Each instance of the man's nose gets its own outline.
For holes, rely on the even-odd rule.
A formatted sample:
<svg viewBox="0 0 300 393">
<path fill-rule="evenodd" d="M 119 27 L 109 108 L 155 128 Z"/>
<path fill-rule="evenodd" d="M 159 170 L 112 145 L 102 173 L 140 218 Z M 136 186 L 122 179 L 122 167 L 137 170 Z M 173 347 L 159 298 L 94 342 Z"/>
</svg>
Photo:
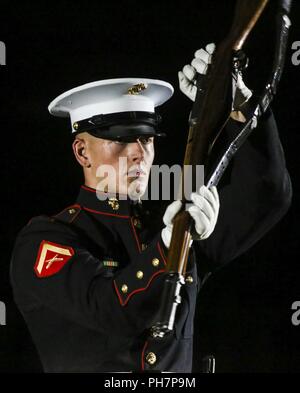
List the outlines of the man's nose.
<svg viewBox="0 0 300 393">
<path fill-rule="evenodd" d="M 129 154 L 130 159 L 135 163 L 139 163 L 143 160 L 144 156 L 144 150 L 142 145 L 140 141 L 135 141 L 137 142 L 130 143 L 129 146 L 130 151 Z"/>
</svg>

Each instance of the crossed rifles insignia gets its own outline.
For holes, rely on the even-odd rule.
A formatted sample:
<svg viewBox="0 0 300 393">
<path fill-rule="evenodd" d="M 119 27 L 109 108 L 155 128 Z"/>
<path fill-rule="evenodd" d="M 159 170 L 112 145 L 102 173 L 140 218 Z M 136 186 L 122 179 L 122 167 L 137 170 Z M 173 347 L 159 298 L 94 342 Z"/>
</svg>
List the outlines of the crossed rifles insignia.
<svg viewBox="0 0 300 393">
<path fill-rule="evenodd" d="M 61 270 L 74 254 L 74 251 L 72 247 L 65 246 L 47 241 L 43 240 L 40 245 L 37 258 L 35 263 L 34 270 L 38 277 L 47 277 L 55 274 Z"/>
</svg>

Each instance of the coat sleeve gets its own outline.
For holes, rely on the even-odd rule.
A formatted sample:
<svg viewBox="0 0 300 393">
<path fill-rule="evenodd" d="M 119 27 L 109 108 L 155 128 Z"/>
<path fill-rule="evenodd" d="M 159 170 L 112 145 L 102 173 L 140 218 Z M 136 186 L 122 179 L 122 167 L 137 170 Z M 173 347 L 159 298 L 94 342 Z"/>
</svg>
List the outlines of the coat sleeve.
<svg viewBox="0 0 300 393">
<path fill-rule="evenodd" d="M 148 327 L 156 306 L 152 299 L 159 299 L 156 293 L 160 288 L 165 269 L 159 235 L 154 239 L 145 251 L 140 253 L 134 261 L 114 275 L 107 275 L 107 270 L 103 262 L 103 256 L 100 251 L 98 255 L 92 254 L 74 233 L 57 223 L 51 223 L 49 217 L 37 221 L 33 220 L 31 224 L 21 231 L 16 241 L 11 262 L 11 279 L 15 300 L 22 312 L 29 312 L 40 307 L 46 307 L 61 316 L 81 325 L 104 333 L 117 334 L 132 336 L 142 332 Z M 55 255 L 55 264 L 64 258 L 64 252 L 69 254 L 67 262 L 59 267 L 53 274 L 49 274 L 47 262 Z M 144 276 L 142 280 L 137 278 L 137 271 L 141 270 L 142 265 Z M 128 293 L 122 293 L 122 287 L 125 283 L 129 286 Z M 50 244 L 54 253 L 47 253 Z M 142 316 L 137 319 L 136 315 Z"/>
<path fill-rule="evenodd" d="M 204 254 L 208 258 L 211 269 L 224 265 L 246 251 L 267 233 L 284 215 L 290 206 L 292 195 L 291 181 L 286 167 L 283 149 L 279 137 L 275 120 L 271 111 L 268 111 L 261 119 L 258 127 L 253 132 L 235 156 L 218 188 L 220 197 L 220 210 L 217 224 L 213 233 L 207 240 L 196 242 L 195 249 Z"/>
</svg>

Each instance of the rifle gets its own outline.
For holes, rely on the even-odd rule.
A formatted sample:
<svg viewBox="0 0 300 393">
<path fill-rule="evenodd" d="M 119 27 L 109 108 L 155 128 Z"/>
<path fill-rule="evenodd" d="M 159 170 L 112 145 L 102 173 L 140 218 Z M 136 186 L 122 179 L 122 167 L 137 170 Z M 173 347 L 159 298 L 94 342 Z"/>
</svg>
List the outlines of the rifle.
<svg viewBox="0 0 300 393">
<path fill-rule="evenodd" d="M 197 93 L 190 119 L 190 126 L 184 160 L 184 168 L 188 165 L 192 166 L 194 177 L 196 165 L 205 165 L 214 144 L 228 120 L 232 111 L 231 86 L 233 59 L 238 69 L 241 51 L 246 40 L 266 7 L 269 0 L 237 0 L 232 26 L 227 36 L 218 46 L 213 56 L 211 65 L 204 81 L 202 75 L 197 78 Z M 162 338 L 173 331 L 177 308 L 181 301 L 180 293 L 181 287 L 185 282 L 184 276 L 186 271 L 190 242 L 192 238 L 193 221 L 185 207 L 188 202 L 184 196 L 184 170 L 181 184 L 183 209 L 175 216 L 171 241 L 167 259 L 166 274 L 160 307 L 150 330 L 152 338 Z M 281 0 L 277 20 L 277 42 L 271 75 L 258 102 L 251 104 L 247 120 L 240 131 L 225 151 L 207 182 L 208 187 L 217 185 L 225 171 L 231 159 L 254 129 L 258 119 L 268 108 L 275 94 L 282 72 L 288 37 L 288 31 L 291 24 L 288 15 L 290 11 L 292 0 Z M 205 86 L 203 90 L 203 81 Z"/>
</svg>

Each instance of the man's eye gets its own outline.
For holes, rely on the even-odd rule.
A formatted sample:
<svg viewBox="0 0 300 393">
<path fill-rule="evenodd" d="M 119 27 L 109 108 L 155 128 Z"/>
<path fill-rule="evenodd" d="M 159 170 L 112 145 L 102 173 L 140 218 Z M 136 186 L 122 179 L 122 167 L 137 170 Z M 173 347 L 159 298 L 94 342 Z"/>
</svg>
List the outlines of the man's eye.
<svg viewBox="0 0 300 393">
<path fill-rule="evenodd" d="M 152 142 L 153 138 L 154 137 L 141 137 L 143 138 L 139 138 L 140 142 L 143 144 L 148 144 Z"/>
</svg>

